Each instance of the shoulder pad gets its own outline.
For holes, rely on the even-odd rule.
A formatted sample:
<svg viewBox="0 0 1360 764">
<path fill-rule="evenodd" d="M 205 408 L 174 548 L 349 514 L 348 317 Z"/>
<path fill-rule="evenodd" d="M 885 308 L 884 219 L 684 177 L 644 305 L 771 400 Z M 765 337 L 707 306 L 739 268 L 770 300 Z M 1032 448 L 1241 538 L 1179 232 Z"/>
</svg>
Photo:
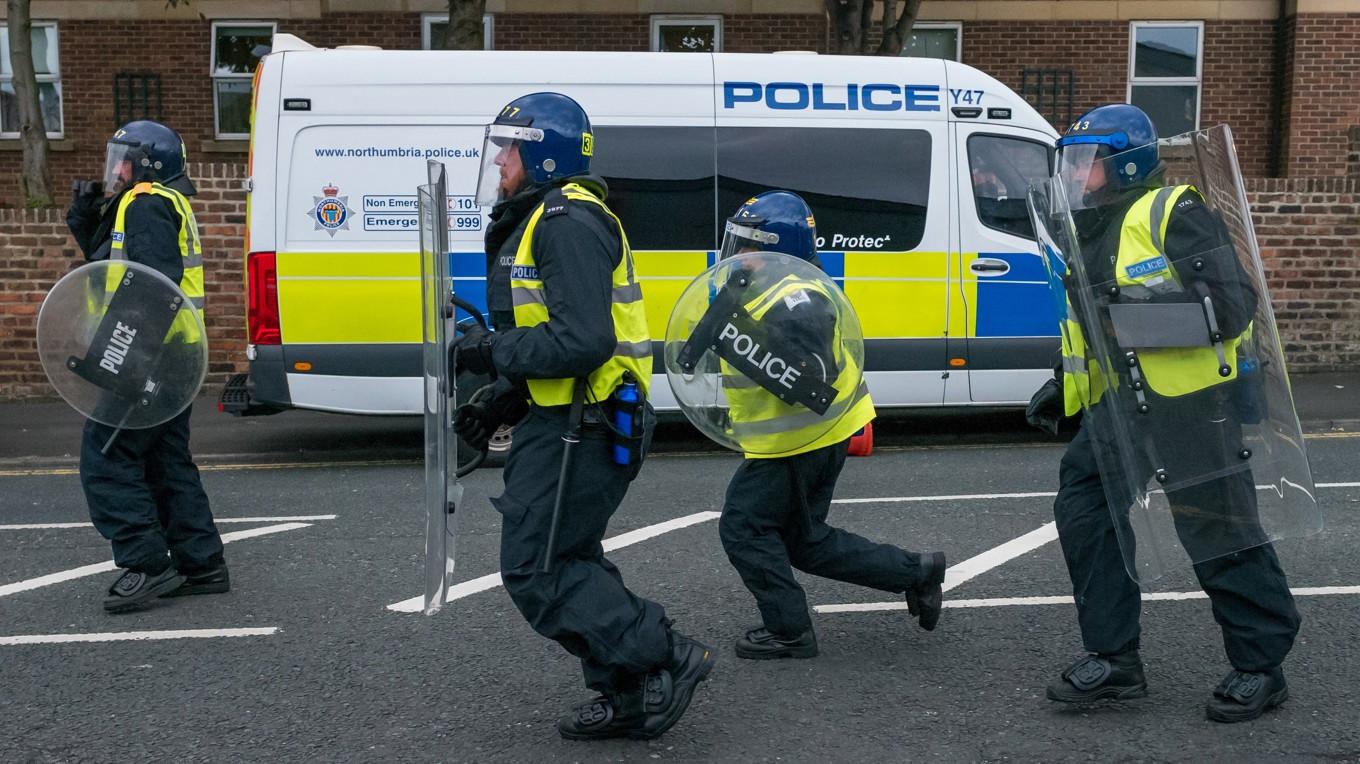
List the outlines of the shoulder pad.
<svg viewBox="0 0 1360 764">
<path fill-rule="evenodd" d="M 551 191 L 544 197 L 542 218 L 546 218 L 567 213 L 568 205 L 568 200 L 559 187 Z"/>
</svg>

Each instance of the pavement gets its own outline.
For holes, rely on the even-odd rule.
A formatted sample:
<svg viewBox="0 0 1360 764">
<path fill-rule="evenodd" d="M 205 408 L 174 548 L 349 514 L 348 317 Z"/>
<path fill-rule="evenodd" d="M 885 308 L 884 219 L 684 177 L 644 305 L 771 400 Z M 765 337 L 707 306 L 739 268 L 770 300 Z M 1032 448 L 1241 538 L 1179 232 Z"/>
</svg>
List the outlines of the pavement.
<svg viewBox="0 0 1360 764">
<path fill-rule="evenodd" d="M 895 595 L 804 576 L 823 654 L 807 661 L 753 662 L 736 659 L 730 644 L 759 617 L 722 551 L 714 523 L 737 455 L 699 448 L 691 432 L 672 424 L 611 523 L 606 547 L 631 589 L 663 604 L 680 629 L 714 648 L 719 664 L 678 726 L 654 742 L 566 743 L 552 728 L 559 713 L 589 698 L 574 659 L 525 625 L 495 576 L 500 523 L 487 498 L 500 492 L 500 471 L 486 468 L 470 475 L 458 520 L 456 584 L 442 612 L 429 618 L 409 610 L 422 585 L 423 530 L 420 420 L 355 418 L 295 412 L 244 421 L 196 407 L 194 444 L 232 568 L 233 591 L 223 595 L 170 600 L 140 613 L 109 617 L 98 605 L 112 574 L 107 545 L 89 526 L 73 460 L 81 421 L 56 402 L 0 406 L 0 761 L 764 762 L 926 761 L 1275 761 L 1360 762 L 1355 687 L 1360 686 L 1360 652 L 1354 639 L 1360 596 L 1360 375 L 1301 375 L 1294 380 L 1326 531 L 1276 544 L 1305 624 L 1286 665 L 1290 701 L 1251 724 L 1224 726 L 1204 720 L 1203 704 L 1227 668 L 1212 613 L 1188 570 L 1178 570 L 1146 587 L 1142 623 L 1149 698 L 1073 708 L 1046 701 L 1042 688 L 1081 651 L 1065 568 L 1052 528 L 1052 499 L 1064 443 L 1027 429 L 1016 411 L 911 412 L 883 418 L 875 455 L 846 463 L 831 521 L 868 538 L 949 555 L 945 613 L 936 632 L 921 632 Z"/>
<path fill-rule="evenodd" d="M 191 422 L 193 450 L 206 461 L 275 461 L 397 459 L 422 459 L 423 421 L 418 417 L 380 417 L 341 415 L 300 410 L 259 417 L 232 417 L 216 411 L 216 390 L 211 390 L 194 405 Z M 1024 427 L 1020 409 L 961 408 L 885 410 L 875 424 L 875 436 L 884 444 L 913 445 L 1044 441 L 1046 436 Z M 58 399 L 0 403 L 0 466 L 77 464 L 83 418 Z M 1297 410 L 1306 432 L 1360 432 L 1360 371 L 1292 375 Z M 681 420 L 665 417 L 657 446 L 660 451 L 704 451 L 716 448 Z"/>
</svg>

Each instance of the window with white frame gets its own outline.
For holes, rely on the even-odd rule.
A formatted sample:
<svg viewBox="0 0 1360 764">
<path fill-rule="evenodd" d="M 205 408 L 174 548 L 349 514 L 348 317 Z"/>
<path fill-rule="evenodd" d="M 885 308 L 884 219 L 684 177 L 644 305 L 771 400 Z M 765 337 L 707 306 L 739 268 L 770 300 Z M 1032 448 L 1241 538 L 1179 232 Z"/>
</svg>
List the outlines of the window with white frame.
<svg viewBox="0 0 1360 764">
<path fill-rule="evenodd" d="M 31 48 L 44 124 L 49 137 L 60 138 L 63 133 L 62 93 L 60 75 L 57 25 L 53 22 L 33 22 L 31 32 Z M 20 129 L 18 100 L 15 94 L 10 54 L 8 25 L 0 25 L 0 136 L 17 137 Z"/>
<path fill-rule="evenodd" d="M 722 34 L 723 20 L 721 16 L 693 16 L 655 15 L 651 18 L 651 30 L 650 49 L 655 52 L 720 52 L 722 48 Z"/>
<path fill-rule="evenodd" d="M 913 25 L 909 38 L 904 44 L 901 56 L 936 58 L 957 61 L 961 61 L 962 22 L 918 22 Z"/>
<path fill-rule="evenodd" d="M 1132 22 L 1130 32 L 1130 49 L 1128 102 L 1140 108 L 1150 116 L 1160 136 L 1170 136 L 1198 129 L 1199 122 L 1203 52 L 1203 22 Z"/>
<path fill-rule="evenodd" d="M 446 35 L 448 30 L 448 14 L 425 14 L 422 18 L 422 48 L 426 50 L 440 50 L 444 48 Z M 494 16 L 486 13 L 483 17 L 483 50 L 493 50 Z"/>
<path fill-rule="evenodd" d="M 220 139 L 249 139 L 254 74 L 259 60 L 270 51 L 277 24 L 267 21 L 219 21 L 212 24 L 211 71 L 214 95 L 215 136 Z"/>
</svg>

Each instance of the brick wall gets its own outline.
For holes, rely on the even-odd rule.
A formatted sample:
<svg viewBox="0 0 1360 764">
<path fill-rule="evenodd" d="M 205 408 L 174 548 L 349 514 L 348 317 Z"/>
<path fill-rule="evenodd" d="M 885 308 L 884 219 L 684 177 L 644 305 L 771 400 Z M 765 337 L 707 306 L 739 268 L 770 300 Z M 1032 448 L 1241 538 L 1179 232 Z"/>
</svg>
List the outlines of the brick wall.
<svg viewBox="0 0 1360 764">
<path fill-rule="evenodd" d="M 1356 85 L 1360 76 L 1360 13 L 1352 14 L 1314 15 L 1298 16 L 1291 20 L 1292 49 L 1287 69 L 1289 110 L 1287 152 L 1287 175 L 1291 177 L 1326 177 L 1346 174 L 1349 129 L 1360 124 L 1360 88 Z"/>
<path fill-rule="evenodd" d="M 0 296 L 0 399 L 53 396 L 37 355 L 35 331 L 38 308 L 50 287 L 70 270 L 84 263 L 83 255 L 69 235 L 62 212 L 55 210 L 28 210 L 0 209 L 0 277 L 6 285 Z M 201 193 L 192 201 L 204 246 L 206 310 L 205 315 L 211 351 L 206 386 L 218 389 L 233 372 L 245 370 L 245 305 L 243 265 L 244 195 L 242 188 L 243 166 L 200 163 L 189 168 Z"/>
<path fill-rule="evenodd" d="M 1360 179 L 1331 178 L 1314 180 L 1260 179 L 1249 181 L 1250 198 L 1287 354 L 1293 371 L 1360 369 Z M 0 277 L 7 285 L 0 295 L 0 399 L 51 396 L 33 344 L 37 308 L 53 282 L 83 262 L 57 210 L 20 211 L 0 209 Z M 245 307 L 243 261 L 244 193 L 241 186 L 243 168 L 238 165 L 191 165 L 200 193 L 193 203 L 204 244 L 207 307 L 206 314 L 211 353 L 207 388 L 215 393 L 231 373 L 244 370 Z"/>
<path fill-rule="evenodd" d="M 1360 370 L 1360 178 L 1336 178 L 1312 179 L 1257 179 L 1248 182 L 1257 235 L 1290 370 Z"/>
<path fill-rule="evenodd" d="M 1073 70 L 1076 84 L 1073 95 L 1073 118 L 1096 106 L 1127 99 L 1129 27 L 1128 21 L 1014 22 L 965 22 L 963 34 L 963 62 L 982 70 L 1019 92 L 1024 68 Z M 1207 127 L 1226 122 L 1233 129 L 1243 173 L 1248 176 L 1267 176 L 1270 150 L 1275 25 L 1273 21 L 1210 21 L 1205 23 L 1201 95 L 1201 126 Z M 1054 124 L 1061 131 L 1068 125 Z"/>
</svg>

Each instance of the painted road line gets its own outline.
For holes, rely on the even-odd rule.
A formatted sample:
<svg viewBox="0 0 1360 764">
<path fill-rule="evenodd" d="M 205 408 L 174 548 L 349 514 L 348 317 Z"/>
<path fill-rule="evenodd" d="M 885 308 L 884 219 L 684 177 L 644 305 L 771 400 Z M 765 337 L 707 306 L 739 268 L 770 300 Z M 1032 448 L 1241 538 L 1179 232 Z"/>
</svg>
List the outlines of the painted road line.
<svg viewBox="0 0 1360 764">
<path fill-rule="evenodd" d="M 279 631 L 278 627 L 201 629 L 71 634 L 27 635 L 0 637 L 0 646 L 128 641 L 184 639 L 225 638 L 274 635 Z"/>
<path fill-rule="evenodd" d="M 948 600 L 943 603 L 944 608 L 976 608 L 1073 604 L 1073 596 L 1039 596 L 1035 597 L 996 598 Z M 813 606 L 817 613 L 843 613 L 906 610 L 908 606 L 903 600 L 877 603 L 859 603 Z M 1291 592 L 1296 596 L 1319 596 L 1360 594 L 1360 586 L 1338 586 L 1334 587 L 1310 587 L 1292 588 Z M 1208 595 L 1202 591 L 1185 592 L 1142 593 L 1142 601 L 1178 601 L 1208 599 Z"/>
<path fill-rule="evenodd" d="M 312 462 L 283 462 L 261 463 L 257 462 L 245 463 L 198 464 L 199 472 L 219 472 L 230 471 L 341 468 L 383 466 L 406 466 L 422 463 L 417 459 L 387 460 L 322 461 Z M 55 468 L 7 469 L 0 471 L 0 477 L 68 476 L 79 475 L 79 469 L 75 467 Z M 196 460 L 204 458 L 196 455 Z"/>
<path fill-rule="evenodd" d="M 912 496 L 867 497 L 840 499 L 834 499 L 832 504 L 912 503 L 918 502 L 965 501 L 1028 498 L 1055 498 L 1058 492 L 1025 492 Z M 1315 488 L 1321 489 L 1346 488 L 1360 488 L 1360 482 L 1327 482 L 1315 484 Z M 1273 486 L 1257 486 L 1258 490 L 1266 490 Z"/>
<path fill-rule="evenodd" d="M 214 517 L 215 523 L 229 524 L 246 523 L 264 523 L 336 520 L 338 515 L 324 515 L 281 516 L 267 517 Z M 37 524 L 18 524 L 0 525 L 0 531 L 31 530 L 47 530 L 93 528 L 92 523 L 39 523 Z"/>
<path fill-rule="evenodd" d="M 948 591 L 980 575 L 1013 559 L 1036 549 L 1058 538 L 1055 522 L 1050 522 L 1026 534 L 948 568 L 942 587 L 942 591 Z"/>
<path fill-rule="evenodd" d="M 603 540 L 602 545 L 606 552 L 617 550 L 667 533 L 718 518 L 721 513 L 712 511 L 705 511 L 677 518 L 661 523 L 634 530 Z M 503 583 L 499 572 L 460 583 L 450 587 L 446 596 L 446 603 L 498 587 Z M 405 613 L 418 613 L 423 611 L 423 596 L 418 596 L 386 606 L 388 610 Z"/>
<path fill-rule="evenodd" d="M 104 562 L 80 567 L 0 586 L 0 597 L 6 596 L 80 578 L 116 570 L 117 566 L 111 561 Z M 228 533 L 221 536 L 222 543 L 227 543 L 281 532 L 310 527 L 309 523 L 294 522 Z"/>
</svg>

